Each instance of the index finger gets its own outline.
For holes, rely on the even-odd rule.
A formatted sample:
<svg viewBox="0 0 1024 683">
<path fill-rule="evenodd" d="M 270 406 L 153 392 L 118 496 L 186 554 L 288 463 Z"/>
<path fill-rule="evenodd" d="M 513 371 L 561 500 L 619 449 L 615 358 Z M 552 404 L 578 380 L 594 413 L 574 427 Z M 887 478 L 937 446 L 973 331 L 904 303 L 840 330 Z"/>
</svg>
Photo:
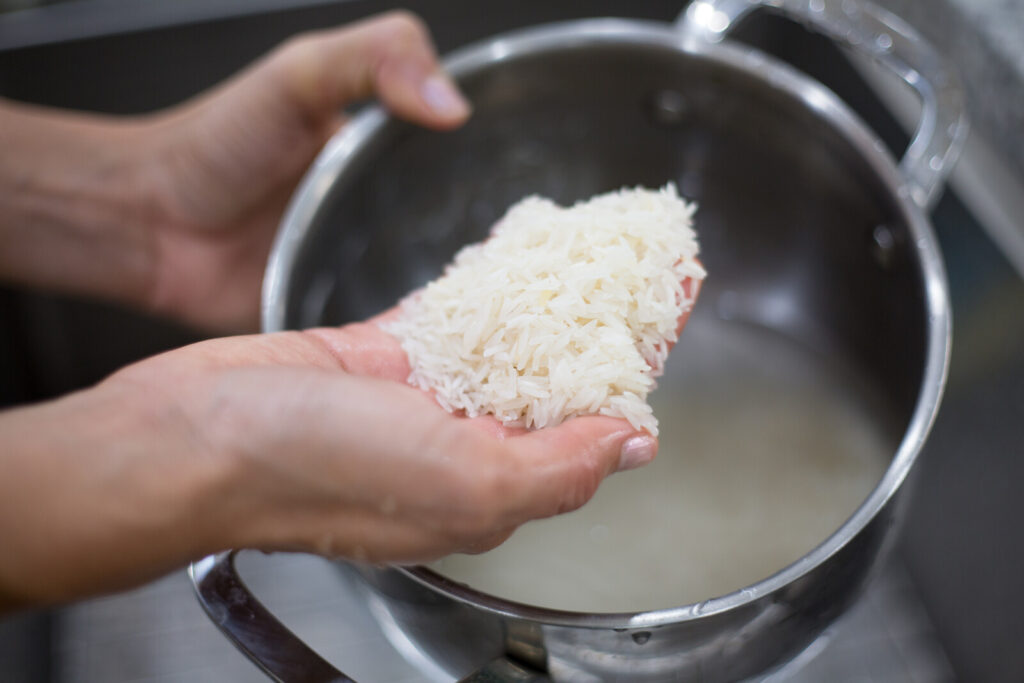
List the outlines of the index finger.
<svg viewBox="0 0 1024 683">
<path fill-rule="evenodd" d="M 600 416 L 584 416 L 570 419 L 557 426 L 523 433 L 508 439 L 506 444 L 512 453 L 518 466 L 515 481 L 519 484 L 510 492 L 509 505 L 521 521 L 552 516 L 577 509 L 592 497 L 605 477 L 614 472 L 637 467 L 650 461 L 657 455 L 658 441 L 645 431 L 638 431 L 623 419 Z"/>
<path fill-rule="evenodd" d="M 386 106 L 400 116 L 423 125 L 444 129 L 460 125 L 469 115 L 470 107 L 441 68 L 428 31 L 421 20 L 410 12 L 395 11 L 338 29 L 305 34 L 293 40 L 277 53 L 276 60 L 284 75 L 284 83 L 308 111 L 322 116 L 333 112 L 351 101 L 377 95 Z"/>
</svg>

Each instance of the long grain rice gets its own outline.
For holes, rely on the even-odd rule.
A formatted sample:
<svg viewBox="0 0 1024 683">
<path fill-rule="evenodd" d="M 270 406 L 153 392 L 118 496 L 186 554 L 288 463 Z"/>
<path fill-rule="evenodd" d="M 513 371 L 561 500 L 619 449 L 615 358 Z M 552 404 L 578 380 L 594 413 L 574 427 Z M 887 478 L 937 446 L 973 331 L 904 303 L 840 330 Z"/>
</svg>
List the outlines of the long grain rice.
<svg viewBox="0 0 1024 683">
<path fill-rule="evenodd" d="M 699 250 L 692 223 L 695 206 L 682 201 L 672 183 L 659 190 L 636 188 L 607 193 L 566 208 L 534 195 L 520 201 L 495 225 L 489 240 L 463 248 L 441 277 L 402 301 L 400 315 L 384 325 L 385 330 L 399 338 L 412 366 L 409 383 L 433 393 L 441 407 L 473 417 L 491 413 L 505 424 L 539 428 L 555 425 L 574 415 L 599 414 L 625 418 L 635 427 L 657 435 L 657 421 L 646 400 L 675 340 L 679 316 L 692 307 L 694 287 L 684 290 L 683 280 L 701 281 L 706 273 L 696 258 Z"/>
</svg>

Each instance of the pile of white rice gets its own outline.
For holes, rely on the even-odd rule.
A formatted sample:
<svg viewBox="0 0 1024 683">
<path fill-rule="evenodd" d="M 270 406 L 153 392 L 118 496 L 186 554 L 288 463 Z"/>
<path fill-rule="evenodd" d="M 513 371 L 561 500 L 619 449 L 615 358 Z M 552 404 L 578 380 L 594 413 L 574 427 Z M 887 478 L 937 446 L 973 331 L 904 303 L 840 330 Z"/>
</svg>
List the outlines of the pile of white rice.
<svg viewBox="0 0 1024 683">
<path fill-rule="evenodd" d="M 696 259 L 699 247 L 691 224 L 695 206 L 680 199 L 673 183 L 660 190 L 628 189 L 601 195 L 566 209 L 541 197 L 529 197 L 514 205 L 495 226 L 489 240 L 463 248 L 442 276 L 402 302 L 399 316 L 384 325 L 385 330 L 399 338 L 412 366 L 409 383 L 432 392 L 443 408 L 473 417 L 491 413 L 505 424 L 539 428 L 558 424 L 572 415 L 599 414 L 625 418 L 635 427 L 657 435 L 657 422 L 646 400 L 677 336 L 678 318 L 694 304 L 681 285 L 683 279 L 701 280 L 706 273 Z"/>
</svg>

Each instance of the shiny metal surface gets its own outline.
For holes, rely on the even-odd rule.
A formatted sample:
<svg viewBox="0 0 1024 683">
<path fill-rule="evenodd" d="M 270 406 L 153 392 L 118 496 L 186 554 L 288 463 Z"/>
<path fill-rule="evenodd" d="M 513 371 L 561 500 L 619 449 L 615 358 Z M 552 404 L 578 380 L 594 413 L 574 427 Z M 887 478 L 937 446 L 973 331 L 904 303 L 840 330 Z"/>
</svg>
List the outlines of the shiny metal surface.
<svg viewBox="0 0 1024 683">
<path fill-rule="evenodd" d="M 352 679 L 340 672 L 324 660 L 276 619 L 252 594 L 239 576 L 235 566 L 235 552 L 231 551 L 208 557 L 192 564 L 189 569 L 189 575 L 201 606 L 219 629 L 271 679 L 283 683 L 351 683 Z"/>
<path fill-rule="evenodd" d="M 371 109 L 333 140 L 313 168 L 288 213 L 265 280 L 264 327 L 269 330 L 343 322 L 372 315 L 433 276 L 461 244 L 481 238 L 506 205 L 533 191 L 564 202 L 624 185 L 677 182 L 683 194 L 699 201 L 703 257 L 711 276 L 691 325 L 700 325 L 713 304 L 728 300 L 732 318 L 772 330 L 801 347 L 852 369 L 882 397 L 895 455 L 878 487 L 844 525 L 812 552 L 771 577 L 742 590 L 691 605 L 630 614 L 574 614 L 518 605 L 459 586 L 424 568 L 367 572 L 389 616 L 413 642 L 458 670 L 471 670 L 507 653 L 542 664 L 558 680 L 735 680 L 768 669 L 798 653 L 849 604 L 876 563 L 899 510 L 896 495 L 927 434 L 941 395 L 949 349 L 949 311 L 945 279 L 935 238 L 906 181 L 876 138 L 826 89 L 755 51 L 723 44 L 695 43 L 663 25 L 617 21 L 586 21 L 522 31 L 458 53 L 449 64 L 474 103 L 475 115 L 464 130 L 447 134 L 421 132 Z"/>
<path fill-rule="evenodd" d="M 252 593 L 241 577 L 236 566 L 236 551 L 229 551 L 192 563 L 188 572 L 198 600 L 207 615 L 235 646 L 269 678 L 280 683 L 352 683 L 353 679 L 342 673 L 307 645 L 272 614 Z M 464 683 L 544 683 L 550 679 L 528 664 L 521 665 L 511 661 L 502 653 L 461 679 Z M 473 633 L 465 633 L 473 652 L 480 651 Z"/>
<path fill-rule="evenodd" d="M 921 100 L 922 110 L 915 134 L 899 165 L 913 201 L 927 209 L 934 204 L 945 180 L 963 149 L 968 130 L 963 88 L 958 76 L 918 32 L 892 13 L 868 1 L 850 2 L 846 0 L 697 0 L 689 5 L 677 23 L 681 32 L 695 40 L 716 43 L 726 38 L 746 15 L 759 8 L 782 13 L 875 61 L 899 78 L 917 93 Z"/>
</svg>

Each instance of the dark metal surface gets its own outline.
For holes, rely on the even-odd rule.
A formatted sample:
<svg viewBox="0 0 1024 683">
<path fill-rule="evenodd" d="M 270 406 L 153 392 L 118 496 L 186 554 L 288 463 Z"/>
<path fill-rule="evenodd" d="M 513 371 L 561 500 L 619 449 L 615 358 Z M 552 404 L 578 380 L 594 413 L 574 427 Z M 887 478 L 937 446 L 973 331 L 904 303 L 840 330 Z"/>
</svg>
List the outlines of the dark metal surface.
<svg viewBox="0 0 1024 683">
<path fill-rule="evenodd" d="M 226 552 L 193 564 L 189 571 L 199 601 L 209 617 L 240 651 L 248 657 L 271 679 L 280 683 L 355 683 L 351 679 L 333 667 L 283 625 L 253 596 L 235 569 L 235 552 Z"/>
<path fill-rule="evenodd" d="M 819 0 L 809 3 L 804 0 L 701 0 L 690 5 L 677 24 L 681 30 L 700 40 L 718 42 L 732 34 L 745 17 L 759 9 L 778 13 L 800 23 L 875 62 L 916 92 L 921 101 L 922 111 L 915 133 L 901 160 L 901 171 L 906 179 L 906 189 L 919 205 L 928 208 L 937 200 L 952 166 L 959 158 L 968 130 L 963 90 L 959 75 L 950 69 L 950 65 L 917 31 L 883 7 L 867 1 Z"/>
<path fill-rule="evenodd" d="M 505 657 L 499 657 L 489 663 L 479 670 L 460 680 L 460 683 L 549 683 L 550 679 L 545 675 L 527 667 L 514 663 Z"/>
<path fill-rule="evenodd" d="M 1024 678 L 1019 644 L 1024 638 L 1024 621 L 1016 596 L 1024 569 L 1024 549 L 1018 529 L 1024 506 L 1018 483 L 1024 480 L 1024 282 L 958 198 L 948 193 L 932 215 L 946 259 L 954 301 L 955 344 L 945 402 L 922 458 L 899 554 L 910 568 L 910 579 L 876 581 L 807 667 L 808 674 L 771 680 L 948 682 L 954 676 L 929 653 L 946 650 L 959 680 L 999 682 Z M 376 0 L 349 0 L 309 9 L 279 3 L 281 10 L 155 29 L 141 22 L 135 32 L 84 38 L 74 27 L 63 27 L 70 41 L 0 54 L 0 91 L 7 96 L 62 106 L 130 113 L 169 105 L 210 85 L 293 32 L 336 24 L 398 5 Z M 68 683 L 213 680 L 252 681 L 256 673 L 214 631 L 190 597 L 186 580 L 176 576 L 126 594 L 86 602 L 60 613 L 53 646 L 21 644 L 17 623 L 3 643 L 0 678 Z M 4 289 L 0 302 L 0 346 L 4 348 L 3 388 L 9 401 L 35 400 L 89 384 L 128 361 L 195 339 L 194 335 L 107 307 Z M 383 638 L 342 585 L 314 558 L 257 557 L 269 570 L 251 584 L 288 626 L 343 668 L 360 662 L 359 678 L 417 683 L 433 679 L 411 675 L 378 640 Z M 478 4 L 448 0 L 420 0 L 411 6 L 426 18 L 442 51 L 518 26 L 579 16 L 620 15 L 672 20 L 682 4 L 675 0 L 594 0 L 559 2 L 492 2 L 481 12 Z M 799 65 L 849 101 L 898 156 L 907 139 L 838 53 L 819 39 L 772 17 L 757 17 L 743 25 L 742 37 Z M 39 648 L 39 678 L 12 668 L 11 647 L 21 656 Z M 983 168 L 978 170 L 982 183 L 991 178 Z"/>
<path fill-rule="evenodd" d="M 702 294 L 703 300 L 728 301 L 729 317 L 776 332 L 836 365 L 852 369 L 885 407 L 879 429 L 890 442 L 894 461 L 876 491 L 842 528 L 807 556 L 777 574 L 738 592 L 684 607 L 630 614 L 577 614 L 519 605 L 477 592 L 423 569 L 368 572 L 392 620 L 435 660 L 445 662 L 469 656 L 482 662 L 520 646 L 513 633 L 523 630 L 540 644 L 548 670 L 560 680 L 666 680 L 671 679 L 736 680 L 780 664 L 808 645 L 853 600 L 875 563 L 898 511 L 893 499 L 927 432 L 943 382 L 948 342 L 948 302 L 935 238 L 882 147 L 828 92 L 754 52 L 685 43 L 668 28 L 616 21 L 546 27 L 453 55 L 449 64 L 474 103 L 474 116 L 463 130 L 445 135 L 419 132 L 374 110 L 359 118 L 328 146 L 293 202 L 269 266 L 264 291 L 264 326 L 270 330 L 363 319 L 435 275 L 461 244 L 481 238 L 505 206 L 535 191 L 564 203 L 623 185 L 658 185 L 668 177 L 701 206 L 702 258 L 714 276 Z M 483 641 L 466 654 L 467 633 Z M 706 325 L 696 313 L 690 326 Z"/>
<path fill-rule="evenodd" d="M 232 551 L 209 557 L 192 565 L 189 572 L 197 597 L 207 615 L 233 644 L 271 679 L 280 683 L 354 683 L 353 679 L 340 672 L 286 627 L 255 597 L 239 575 L 235 565 L 236 552 Z M 525 664 L 517 663 L 504 656 L 499 656 L 461 679 L 461 683 L 544 683 L 549 680 L 547 676 Z"/>
</svg>

